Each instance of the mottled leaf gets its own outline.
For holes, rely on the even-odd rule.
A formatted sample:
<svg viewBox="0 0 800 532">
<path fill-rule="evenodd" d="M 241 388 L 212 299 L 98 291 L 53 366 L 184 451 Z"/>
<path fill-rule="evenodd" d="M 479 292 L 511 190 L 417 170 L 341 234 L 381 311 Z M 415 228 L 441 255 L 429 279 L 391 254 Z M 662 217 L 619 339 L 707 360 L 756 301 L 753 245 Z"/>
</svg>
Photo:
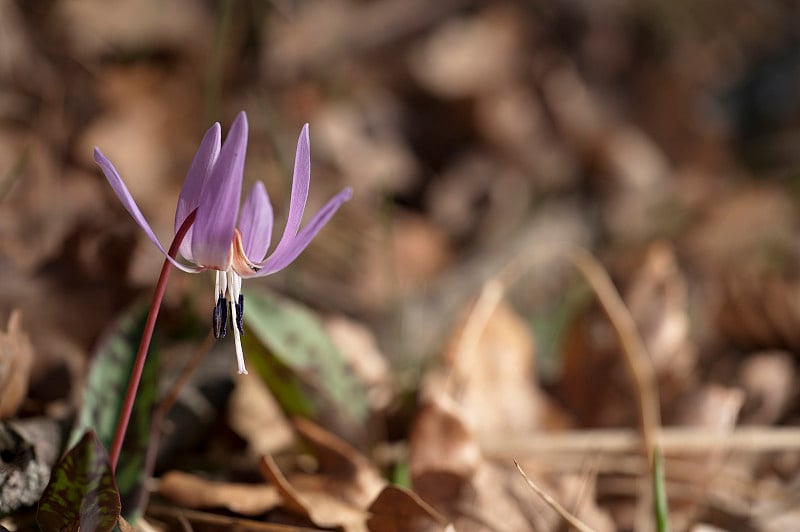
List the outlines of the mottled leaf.
<svg viewBox="0 0 800 532">
<path fill-rule="evenodd" d="M 106 449 L 110 448 L 150 303 L 138 302 L 122 315 L 100 343 L 94 355 L 84 394 L 82 407 L 70 439 L 73 443 L 87 430 L 94 430 L 99 440 Z M 151 345 L 116 471 L 116 477 L 122 499 L 125 517 L 129 520 L 135 520 L 142 502 L 145 458 L 150 434 L 151 413 L 156 398 L 157 372 L 158 366 L 156 353 Z"/>
<path fill-rule="evenodd" d="M 79 531 L 77 530 L 108 531 L 114 527 L 120 514 L 120 500 L 107 452 L 93 431 L 89 431 L 67 453 L 59 462 L 53 470 L 50 481 L 41 498 L 37 518 L 39 526 L 44 530 Z"/>
<path fill-rule="evenodd" d="M 244 316 L 247 329 L 244 339 L 248 362 L 266 382 L 288 415 L 306 417 L 352 443 L 363 443 L 364 426 L 368 413 L 366 395 L 362 384 L 353 376 L 340 352 L 336 348 L 318 321 L 307 309 L 283 299 L 257 291 L 248 291 Z"/>
</svg>

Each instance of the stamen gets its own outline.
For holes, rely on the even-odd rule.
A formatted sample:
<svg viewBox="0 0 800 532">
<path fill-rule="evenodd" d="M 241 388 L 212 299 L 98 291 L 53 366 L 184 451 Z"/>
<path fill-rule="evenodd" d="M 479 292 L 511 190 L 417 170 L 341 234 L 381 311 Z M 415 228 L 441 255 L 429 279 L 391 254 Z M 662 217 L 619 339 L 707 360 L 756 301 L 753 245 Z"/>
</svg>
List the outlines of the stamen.
<svg viewBox="0 0 800 532">
<path fill-rule="evenodd" d="M 237 314 L 236 317 L 236 326 L 240 334 L 244 336 L 243 324 L 244 302 L 243 294 L 240 293 L 236 307 Z"/>
<path fill-rule="evenodd" d="M 215 338 L 217 339 L 224 338 L 227 332 L 227 300 L 221 295 L 219 295 L 212 314 L 212 326 Z"/>
<path fill-rule="evenodd" d="M 228 289 L 228 285 L 227 272 L 216 270 L 215 287 L 215 295 L 224 297 Z"/>
</svg>

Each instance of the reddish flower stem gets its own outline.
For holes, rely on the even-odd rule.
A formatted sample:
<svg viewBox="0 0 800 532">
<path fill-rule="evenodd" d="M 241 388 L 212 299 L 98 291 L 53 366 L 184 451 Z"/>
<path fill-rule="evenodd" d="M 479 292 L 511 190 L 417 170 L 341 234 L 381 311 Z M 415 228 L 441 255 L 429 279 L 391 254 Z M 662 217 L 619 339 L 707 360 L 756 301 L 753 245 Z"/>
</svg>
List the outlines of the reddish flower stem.
<svg viewBox="0 0 800 532">
<path fill-rule="evenodd" d="M 145 324 L 126 393 L 114 435 L 109 455 L 111 467 L 115 471 L 133 408 L 136 396 L 143 372 L 147 354 L 152 338 L 156 321 L 165 292 L 168 279 L 173 266 L 169 259 L 165 259 Z M 185 236 L 195 219 L 196 209 L 187 217 L 177 232 L 168 251 L 169 256 L 174 259 Z"/>
</svg>

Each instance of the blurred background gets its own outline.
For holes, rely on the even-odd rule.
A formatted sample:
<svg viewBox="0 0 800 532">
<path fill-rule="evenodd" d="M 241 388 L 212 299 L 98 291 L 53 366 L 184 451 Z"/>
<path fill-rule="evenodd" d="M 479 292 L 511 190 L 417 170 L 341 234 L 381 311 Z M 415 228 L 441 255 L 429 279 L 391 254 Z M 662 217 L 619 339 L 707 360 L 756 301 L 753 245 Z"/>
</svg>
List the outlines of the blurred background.
<svg viewBox="0 0 800 532">
<path fill-rule="evenodd" d="M 0 388 L 23 377 L 30 385 L 4 417 L 52 416 L 78 405 L 91 355 L 116 318 L 154 287 L 163 258 L 126 213 L 91 158 L 96 145 L 113 161 L 162 242 L 171 241 L 176 198 L 201 135 L 216 120 L 226 130 L 241 109 L 251 123 L 244 186 L 265 180 L 281 232 L 288 205 L 295 142 L 303 123 L 310 122 L 312 173 L 309 213 L 346 185 L 355 193 L 294 266 L 272 277 L 246 282 L 243 289 L 269 290 L 313 310 L 367 392 L 371 422 L 357 436 L 322 417 L 314 420 L 357 446 L 385 470 L 405 461 L 391 453 L 407 444 L 434 449 L 420 418 L 427 397 L 443 393 L 460 408 L 458 416 L 485 452 L 505 436 L 640 426 L 635 394 L 616 335 L 585 277 L 553 249 L 570 245 L 588 249 L 610 273 L 644 339 L 655 375 L 664 426 L 694 426 L 724 433 L 741 426 L 792 426 L 800 420 L 797 384 L 800 314 L 798 222 L 800 167 L 800 9 L 795 2 L 612 0 L 438 0 L 220 1 L 90 0 L 0 1 L 0 323 L 19 308 L 34 360 L 24 377 L 0 366 Z M 673 524 L 679 529 L 786 530 L 795 527 L 800 467 L 795 449 L 760 453 L 689 455 L 667 472 Z M 539 471 L 552 493 L 598 530 L 634 529 L 643 465 L 600 464 L 584 458 L 551 462 L 515 455 L 531 471 Z M 230 395 L 239 393 L 230 343 L 219 343 L 199 370 L 227 383 L 209 395 L 219 417 L 212 430 L 223 430 L 220 444 L 187 443 L 196 464 L 220 462 L 220 447 L 235 456 L 291 449 L 291 426 L 257 437 L 228 418 Z M 206 332 L 213 301 L 211 276 L 173 273 L 159 329 L 168 375 L 175 375 Z M 436 489 L 425 499 L 460 529 L 556 530 L 561 522 L 540 503 L 506 459 L 501 478 L 524 484 L 516 503 L 476 487 L 475 507 L 501 518 L 466 516 Z M 502 290 L 467 350 L 478 358 L 464 364 L 465 341 L 488 288 L 500 279 Z M 436 460 L 406 463 L 416 474 Z M 511 281 L 502 276 L 527 256 Z M 159 471 L 178 467 L 164 454 Z M 415 491 L 431 490 L 418 476 Z"/>
</svg>

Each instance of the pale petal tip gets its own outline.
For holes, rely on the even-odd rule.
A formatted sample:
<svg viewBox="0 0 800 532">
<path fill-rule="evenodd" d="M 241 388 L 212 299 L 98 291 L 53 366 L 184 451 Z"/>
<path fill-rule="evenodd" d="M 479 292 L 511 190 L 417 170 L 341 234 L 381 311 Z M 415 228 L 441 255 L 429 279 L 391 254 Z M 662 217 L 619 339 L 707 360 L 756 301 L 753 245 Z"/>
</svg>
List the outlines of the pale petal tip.
<svg viewBox="0 0 800 532">
<path fill-rule="evenodd" d="M 309 134 L 309 124 L 305 123 L 302 128 L 298 140 L 298 150 L 302 145 L 306 149 L 305 153 L 309 154 L 310 141 Z"/>
<path fill-rule="evenodd" d="M 242 110 L 236 116 L 232 125 L 232 128 L 239 124 L 243 122 L 245 127 L 247 127 L 248 122 L 246 112 Z"/>
</svg>

